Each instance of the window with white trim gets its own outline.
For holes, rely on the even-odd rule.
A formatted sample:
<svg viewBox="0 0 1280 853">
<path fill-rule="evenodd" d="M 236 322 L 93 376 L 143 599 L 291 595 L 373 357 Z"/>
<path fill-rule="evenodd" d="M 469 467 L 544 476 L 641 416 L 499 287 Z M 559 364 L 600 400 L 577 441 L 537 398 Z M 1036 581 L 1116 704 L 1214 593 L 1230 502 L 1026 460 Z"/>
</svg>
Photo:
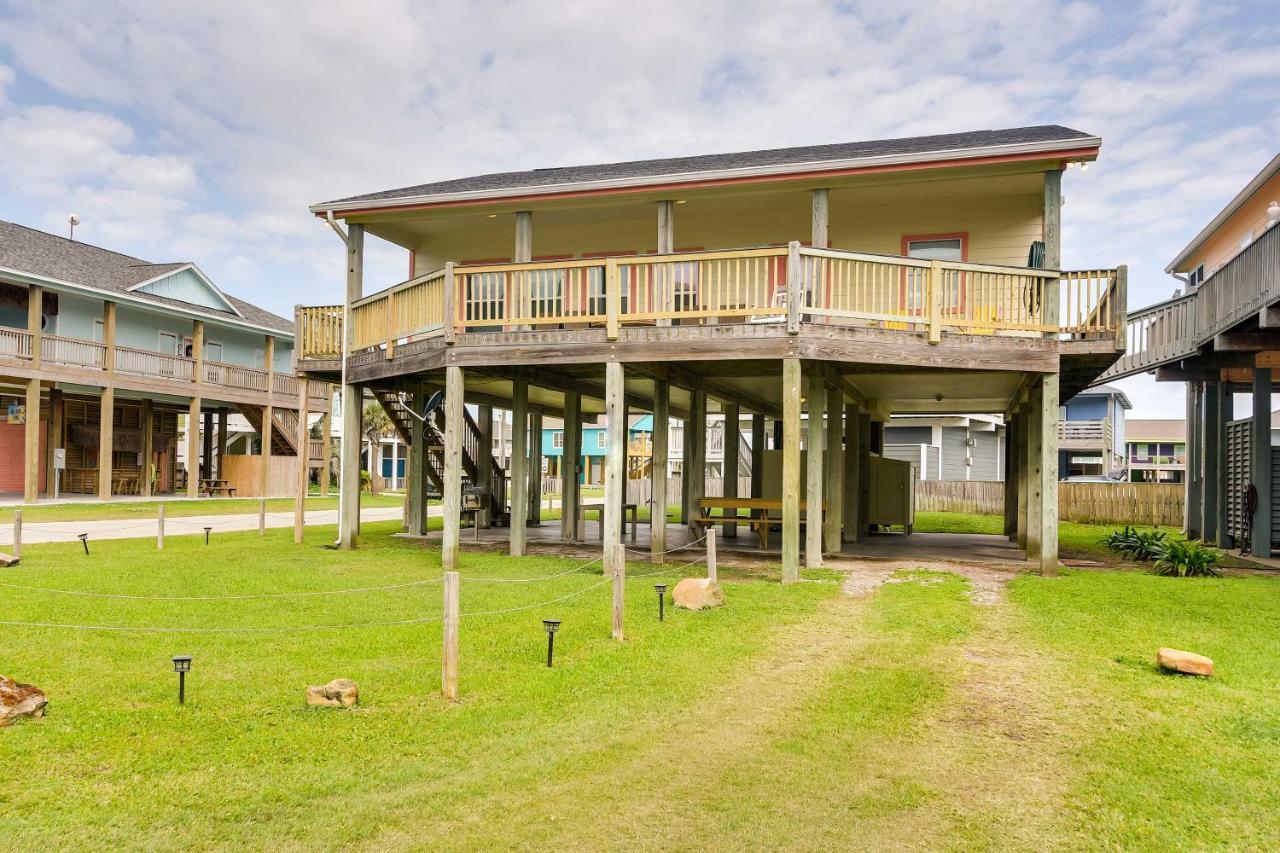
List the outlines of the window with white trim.
<svg viewBox="0 0 1280 853">
<path fill-rule="evenodd" d="M 564 445 L 564 435 L 563 431 L 557 431 L 552 434 L 552 447 L 556 449 L 563 449 Z"/>
</svg>

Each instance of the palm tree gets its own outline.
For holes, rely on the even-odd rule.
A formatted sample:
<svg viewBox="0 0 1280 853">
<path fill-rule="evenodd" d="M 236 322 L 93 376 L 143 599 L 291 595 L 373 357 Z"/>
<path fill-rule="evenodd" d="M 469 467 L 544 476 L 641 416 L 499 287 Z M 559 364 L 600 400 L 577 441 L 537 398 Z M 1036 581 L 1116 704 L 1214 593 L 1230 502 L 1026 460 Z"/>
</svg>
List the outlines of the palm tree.
<svg viewBox="0 0 1280 853">
<path fill-rule="evenodd" d="M 379 403 L 368 403 L 363 412 L 363 435 L 369 442 L 370 447 L 369 456 L 370 490 L 371 494 L 377 494 L 379 488 L 380 478 L 375 467 L 379 460 L 381 439 L 391 434 L 393 429 L 393 425 L 387 413 Z"/>
</svg>

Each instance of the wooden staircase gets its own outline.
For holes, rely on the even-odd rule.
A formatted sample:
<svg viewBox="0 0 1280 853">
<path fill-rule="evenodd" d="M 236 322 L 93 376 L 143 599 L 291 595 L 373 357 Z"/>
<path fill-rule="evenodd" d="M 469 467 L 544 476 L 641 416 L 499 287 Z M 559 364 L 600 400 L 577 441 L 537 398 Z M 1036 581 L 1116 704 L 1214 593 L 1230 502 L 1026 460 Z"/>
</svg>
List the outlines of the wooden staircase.
<svg viewBox="0 0 1280 853">
<path fill-rule="evenodd" d="M 465 406 L 463 412 L 465 427 L 463 434 L 462 461 L 464 478 L 471 483 L 477 483 L 481 464 L 490 465 L 490 514 L 494 523 L 505 524 L 508 517 L 506 502 L 506 478 L 504 470 L 493 457 L 491 447 L 484 447 L 480 428 Z M 437 492 L 443 493 L 444 481 L 443 410 L 439 410 L 424 421 L 425 474 Z M 373 394 L 388 416 L 402 440 L 408 445 L 412 443 L 412 428 L 416 418 L 409 407 L 420 408 L 426 401 L 416 399 L 413 394 L 374 390 Z"/>
<path fill-rule="evenodd" d="M 297 455 L 296 438 L 298 427 L 298 413 L 293 409 L 273 408 L 271 451 L 272 455 L 287 456 Z M 237 410 L 248 422 L 255 432 L 262 435 L 262 407 L 243 405 L 237 405 Z"/>
</svg>

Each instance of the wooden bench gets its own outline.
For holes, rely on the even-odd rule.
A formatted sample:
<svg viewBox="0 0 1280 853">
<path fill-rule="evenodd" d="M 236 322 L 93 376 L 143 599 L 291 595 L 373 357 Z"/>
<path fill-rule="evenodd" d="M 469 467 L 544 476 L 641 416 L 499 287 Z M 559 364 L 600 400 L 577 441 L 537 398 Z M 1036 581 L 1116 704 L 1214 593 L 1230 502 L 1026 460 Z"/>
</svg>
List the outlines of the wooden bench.
<svg viewBox="0 0 1280 853">
<path fill-rule="evenodd" d="M 577 527 L 577 537 L 581 539 L 585 538 L 585 516 L 588 511 L 598 512 L 600 538 L 603 542 L 603 519 L 605 506 L 603 502 L 583 503 L 579 508 L 579 515 Z M 629 513 L 631 526 L 631 533 L 630 540 L 636 543 L 638 531 L 638 505 L 629 503 L 622 505 L 625 527 L 625 518 Z"/>
<path fill-rule="evenodd" d="M 727 527 L 740 523 L 756 532 L 760 550 L 768 549 L 770 531 L 774 529 L 782 530 L 782 500 L 775 499 L 731 498 L 713 497 L 699 499 L 699 516 L 692 520 L 692 526 L 703 529 L 717 524 Z M 740 510 L 747 510 L 751 515 L 744 517 L 737 515 Z M 806 502 L 802 501 L 798 505 L 802 514 L 806 508 Z M 805 530 L 805 520 L 802 515 L 800 522 L 800 530 Z M 824 513 L 828 507 L 824 500 L 822 506 Z"/>
<path fill-rule="evenodd" d="M 220 493 L 230 497 L 234 497 L 236 489 L 229 485 L 229 481 L 221 479 L 201 479 L 199 486 L 199 492 L 211 497 L 216 493 Z"/>
</svg>

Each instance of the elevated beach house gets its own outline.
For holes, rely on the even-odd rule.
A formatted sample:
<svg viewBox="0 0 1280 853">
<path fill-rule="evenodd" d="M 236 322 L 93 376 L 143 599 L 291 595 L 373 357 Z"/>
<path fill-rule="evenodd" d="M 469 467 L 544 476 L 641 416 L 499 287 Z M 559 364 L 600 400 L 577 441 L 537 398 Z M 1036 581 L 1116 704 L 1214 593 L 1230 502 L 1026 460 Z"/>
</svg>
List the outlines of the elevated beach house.
<svg viewBox="0 0 1280 853">
<path fill-rule="evenodd" d="M 272 456 L 296 457 L 284 467 L 296 471 L 299 446 L 319 463 L 321 442 L 297 444 L 299 412 L 327 412 L 329 390 L 324 381 L 302 382 L 293 372 L 293 323 L 222 291 L 193 262 L 153 263 L 9 222 L 0 222 L 0 493 L 13 493 L 32 503 L 42 496 L 83 494 L 108 499 L 115 495 L 198 494 L 228 477 L 224 457 L 229 412 L 241 413 L 262 437 L 259 458 L 248 465 L 256 473 L 241 484 L 241 495 L 278 491 L 270 462 Z M 180 418 L 185 438 L 185 470 L 177 466 Z M 290 494 L 298 478 L 284 476 Z"/>
<path fill-rule="evenodd" d="M 1252 555 L 1266 557 L 1280 549 L 1280 455 L 1274 452 L 1271 439 L 1272 397 L 1280 364 L 1280 227 L 1280 158 L 1278 154 L 1204 226 L 1165 268 L 1179 282 L 1172 298 L 1130 313 L 1125 355 L 1102 376 L 1106 380 L 1152 371 L 1157 381 L 1183 383 L 1186 390 L 1186 534 L 1225 546 L 1250 548 Z M 1252 405 L 1238 416 L 1234 406 L 1236 394 L 1249 394 Z"/>
<path fill-rule="evenodd" d="M 345 378 L 344 406 L 357 406 L 360 386 L 371 388 L 410 436 L 411 454 L 425 452 L 417 415 L 427 395 L 444 390 L 440 466 L 420 469 L 444 483 L 444 564 L 456 561 L 460 506 L 482 501 L 487 524 L 509 523 L 510 552 L 523 554 L 529 534 L 528 418 L 542 414 L 564 419 L 564 454 L 580 456 L 581 424 L 607 412 L 603 548 L 607 570 L 621 565 L 627 418 L 632 412 L 685 421 L 685 495 L 666 495 L 667 432 L 653 433 L 653 506 L 680 505 L 686 528 L 654 523 L 648 541 L 654 558 L 712 524 L 731 537 L 741 528 L 780 530 L 783 578 L 796 580 L 803 550 L 808 566 L 882 525 L 910 523 L 881 505 L 901 483 L 899 461 L 882 457 L 882 428 L 892 414 L 1001 414 L 1009 419 L 1007 533 L 1046 572 L 1057 566 L 1056 487 L 1059 404 L 1093 382 L 1124 350 L 1125 278 L 1124 267 L 1061 271 L 1061 182 L 1066 167 L 1097 158 L 1100 139 L 1062 126 L 1012 129 L 485 175 L 375 192 L 312 206 L 347 242 L 347 290 L 330 304 L 299 309 L 299 370 L 329 382 Z M 707 498 L 701 477 L 710 411 L 724 412 L 726 455 L 750 447 L 751 493 Z M 366 290 L 362 262 L 366 232 L 405 247 L 412 259 L 409 280 Z M 463 402 L 514 412 L 511 489 L 498 488 L 482 417 L 473 420 Z M 355 545 L 356 462 L 347 459 L 342 543 Z M 581 502 L 570 479 L 559 535 L 572 539 Z M 421 524 L 421 487 L 409 501 L 410 527 Z M 753 441 L 739 442 L 739 422 L 748 415 Z M 766 430 L 781 440 L 766 448 Z"/>
</svg>

